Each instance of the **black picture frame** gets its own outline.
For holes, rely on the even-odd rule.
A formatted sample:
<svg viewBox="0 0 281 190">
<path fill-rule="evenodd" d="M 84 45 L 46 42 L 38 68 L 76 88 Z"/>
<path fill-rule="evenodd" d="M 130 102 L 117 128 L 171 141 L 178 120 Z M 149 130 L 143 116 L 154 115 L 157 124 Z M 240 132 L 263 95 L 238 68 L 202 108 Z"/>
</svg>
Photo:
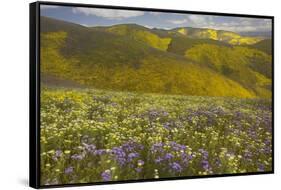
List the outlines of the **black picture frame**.
<svg viewBox="0 0 281 190">
<path fill-rule="evenodd" d="M 56 2 L 38 1 L 39 2 L 30 3 L 29 33 L 30 45 L 30 56 L 29 95 L 29 171 L 29 186 L 35 188 L 44 188 L 65 187 L 80 186 L 97 185 L 126 183 L 145 182 L 155 181 L 188 179 L 201 178 L 225 177 L 234 176 L 256 175 L 265 174 L 274 174 L 274 16 L 240 14 L 226 13 L 210 12 L 192 11 L 180 10 L 160 9 L 152 8 L 130 7 L 120 6 L 98 5 L 87 4 L 67 3 Z M 228 16 L 235 17 L 258 18 L 271 19 L 272 25 L 272 31 L 271 35 L 272 39 L 272 111 L 272 171 L 244 173 L 228 174 L 219 174 L 200 176 L 194 176 L 178 177 L 154 179 L 132 180 L 120 181 L 98 182 L 73 184 L 51 185 L 40 185 L 40 5 L 52 5 L 77 7 L 103 8 L 108 9 L 129 10 L 150 11 L 155 12 L 180 13 L 206 15 Z"/>
</svg>

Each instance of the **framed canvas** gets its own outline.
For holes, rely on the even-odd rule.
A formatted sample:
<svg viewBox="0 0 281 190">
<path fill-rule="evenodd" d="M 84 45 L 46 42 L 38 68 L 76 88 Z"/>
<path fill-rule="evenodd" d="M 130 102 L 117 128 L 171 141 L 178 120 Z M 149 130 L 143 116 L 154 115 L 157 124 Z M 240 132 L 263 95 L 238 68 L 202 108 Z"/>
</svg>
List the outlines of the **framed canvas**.
<svg viewBox="0 0 281 190">
<path fill-rule="evenodd" d="M 47 2 L 30 3 L 30 186 L 36 188 L 136 182 L 260 174 L 269 174 L 274 172 L 274 130 L 273 126 L 274 96 L 274 34 L 274 17 L 266 16 L 142 8 Z"/>
</svg>

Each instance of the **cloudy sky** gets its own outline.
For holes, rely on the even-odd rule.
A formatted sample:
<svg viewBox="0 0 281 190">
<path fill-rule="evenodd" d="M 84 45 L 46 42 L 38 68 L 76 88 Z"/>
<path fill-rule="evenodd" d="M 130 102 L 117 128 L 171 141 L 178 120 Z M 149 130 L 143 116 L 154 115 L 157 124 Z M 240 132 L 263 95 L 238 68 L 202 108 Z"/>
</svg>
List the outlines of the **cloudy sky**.
<svg viewBox="0 0 281 190">
<path fill-rule="evenodd" d="M 219 16 L 187 14 L 172 13 L 141 11 L 118 10 L 110 9 L 91 8 L 75 7 L 61 6 L 41 5 L 41 15 L 72 22 L 80 24 L 86 26 L 105 26 L 118 24 L 125 23 L 133 23 L 145 26 L 151 28 L 158 28 L 169 29 L 177 27 L 186 27 L 209 28 L 232 31 L 241 33 L 246 32 L 271 32 L 271 19 L 249 18 L 241 17 Z"/>
</svg>

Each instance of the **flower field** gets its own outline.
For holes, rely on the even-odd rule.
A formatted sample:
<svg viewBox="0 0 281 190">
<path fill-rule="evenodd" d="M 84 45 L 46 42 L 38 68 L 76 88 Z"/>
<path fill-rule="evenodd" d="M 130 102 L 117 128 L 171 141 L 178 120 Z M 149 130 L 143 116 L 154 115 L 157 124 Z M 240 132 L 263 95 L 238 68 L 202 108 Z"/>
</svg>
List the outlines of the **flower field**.
<svg viewBox="0 0 281 190">
<path fill-rule="evenodd" d="M 41 133 L 40 137 L 41 181 L 42 185 L 114 181 L 162 178 L 184 176 L 191 176 L 272 171 L 272 120 L 271 101 L 264 99 L 242 99 L 234 98 L 167 95 L 119 92 L 91 89 L 72 89 L 43 87 L 41 91 Z"/>
</svg>

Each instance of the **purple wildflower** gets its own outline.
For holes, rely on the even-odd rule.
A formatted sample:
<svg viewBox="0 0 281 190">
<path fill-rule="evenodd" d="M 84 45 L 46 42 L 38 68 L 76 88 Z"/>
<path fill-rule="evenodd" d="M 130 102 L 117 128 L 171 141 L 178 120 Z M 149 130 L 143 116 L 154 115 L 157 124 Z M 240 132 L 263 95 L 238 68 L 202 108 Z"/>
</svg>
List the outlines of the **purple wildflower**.
<svg viewBox="0 0 281 190">
<path fill-rule="evenodd" d="M 139 157 L 139 154 L 137 153 L 129 153 L 128 156 L 128 161 L 131 161 L 135 158 Z"/>
<path fill-rule="evenodd" d="M 70 174 L 74 171 L 74 167 L 70 166 L 71 167 L 66 168 L 64 172 L 66 174 Z"/>
<path fill-rule="evenodd" d="M 165 117 L 169 115 L 169 113 L 165 111 L 163 111 L 163 116 Z"/>
<path fill-rule="evenodd" d="M 59 157 L 60 158 L 62 155 L 62 151 L 60 150 L 56 150 L 54 155 L 52 157 L 54 161 L 57 161 Z"/>
<path fill-rule="evenodd" d="M 265 167 L 264 164 L 262 164 L 258 163 L 258 171 L 262 171 L 260 172 L 265 171 Z"/>
<path fill-rule="evenodd" d="M 115 158 L 119 164 L 123 166 L 124 165 L 126 164 L 126 154 L 123 150 L 122 148 L 118 147 L 114 147 L 111 152 L 112 152 L 112 153 L 115 157 Z"/>
<path fill-rule="evenodd" d="M 160 114 L 156 111 L 155 110 L 151 110 L 149 113 L 149 115 L 151 118 L 156 117 Z"/>
<path fill-rule="evenodd" d="M 170 153 L 167 153 L 165 156 L 166 161 L 167 160 L 172 160 L 170 159 L 174 158 L 174 155 Z"/>
<path fill-rule="evenodd" d="M 253 156 L 251 152 L 247 149 L 246 149 L 244 153 L 244 158 L 249 161 L 253 160 L 252 159 L 252 155 Z"/>
<path fill-rule="evenodd" d="M 173 141 L 172 141 L 169 143 L 173 150 L 178 151 L 187 149 L 186 148 L 186 146 L 179 144 Z"/>
<path fill-rule="evenodd" d="M 170 128 L 170 123 L 168 122 L 164 123 L 163 126 L 164 128 L 169 130 Z"/>
<path fill-rule="evenodd" d="M 201 165 L 202 163 L 202 167 L 206 170 L 208 170 L 210 168 L 208 160 L 202 160 Z"/>
<path fill-rule="evenodd" d="M 62 151 L 60 150 L 56 150 L 55 153 L 56 158 L 57 157 L 61 157 L 62 155 Z"/>
<path fill-rule="evenodd" d="M 162 162 L 163 160 L 163 159 L 159 157 L 157 158 L 153 161 L 157 164 Z"/>
<path fill-rule="evenodd" d="M 105 154 L 106 152 L 106 150 L 102 149 L 98 149 L 94 151 L 94 155 L 100 155 L 98 156 Z"/>
<path fill-rule="evenodd" d="M 221 167 L 222 164 L 219 158 L 215 158 L 215 164 L 217 167 Z"/>
<path fill-rule="evenodd" d="M 198 150 L 202 155 L 203 159 L 207 159 L 208 157 L 208 152 L 203 149 L 198 149 Z"/>
<path fill-rule="evenodd" d="M 180 164 L 176 162 L 171 163 L 169 164 L 171 168 L 171 170 L 172 170 L 177 173 L 181 172 L 182 170 L 182 168 Z"/>
<path fill-rule="evenodd" d="M 83 159 L 83 155 L 75 154 L 71 156 L 71 159 L 76 160 L 82 160 Z"/>
<path fill-rule="evenodd" d="M 163 152 L 164 151 L 163 148 L 164 144 L 160 142 L 160 143 L 153 144 L 151 148 L 151 151 L 154 153 L 159 152 Z"/>
<path fill-rule="evenodd" d="M 91 152 L 89 153 L 94 153 L 95 149 L 96 151 L 96 146 L 92 144 L 89 144 L 83 143 L 84 148 L 85 146 L 86 151 Z"/>
<path fill-rule="evenodd" d="M 104 170 L 106 171 L 102 172 L 101 176 L 103 181 L 110 181 L 111 179 L 111 174 L 110 170 Z"/>
</svg>

